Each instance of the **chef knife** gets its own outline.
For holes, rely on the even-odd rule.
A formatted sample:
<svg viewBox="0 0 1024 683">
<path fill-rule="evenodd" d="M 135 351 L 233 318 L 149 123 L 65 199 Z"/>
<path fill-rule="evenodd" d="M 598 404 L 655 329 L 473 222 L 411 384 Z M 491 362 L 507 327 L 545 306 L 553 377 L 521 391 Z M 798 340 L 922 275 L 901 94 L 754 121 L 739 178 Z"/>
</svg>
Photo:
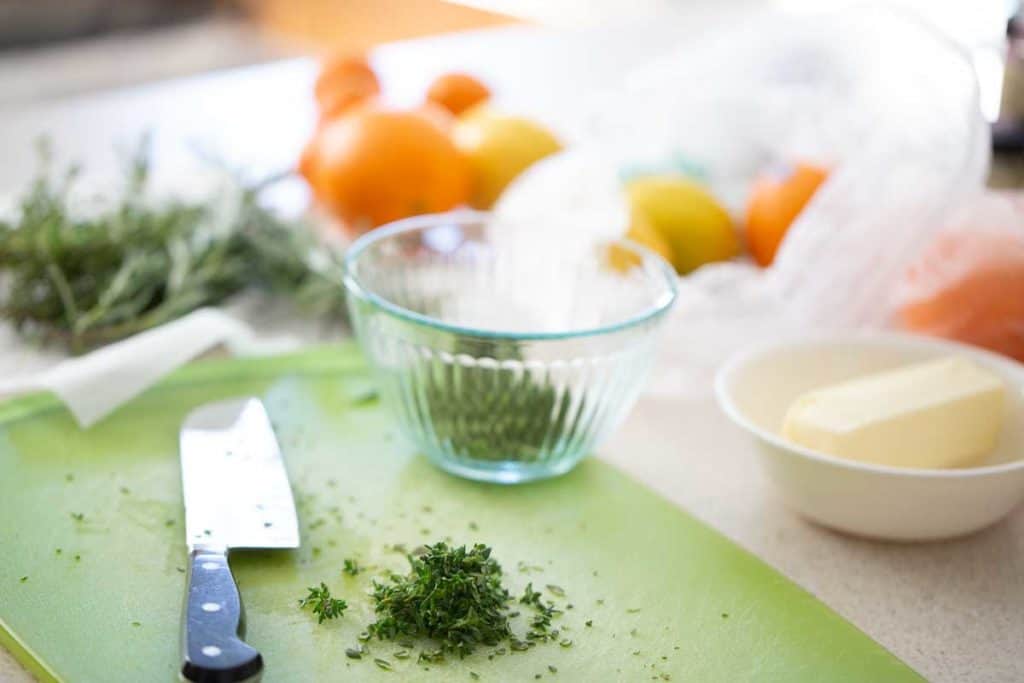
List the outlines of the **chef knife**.
<svg viewBox="0 0 1024 683">
<path fill-rule="evenodd" d="M 184 421 L 179 439 L 186 522 L 186 540 L 190 556 L 182 635 L 183 665 L 180 673 L 183 680 L 207 683 L 229 683 L 258 680 L 263 666 L 261 654 L 243 641 L 243 613 L 238 591 L 227 561 L 230 549 L 281 549 L 298 547 L 300 542 L 294 502 L 279 447 L 263 403 L 254 397 L 207 404 L 191 412 Z"/>
</svg>

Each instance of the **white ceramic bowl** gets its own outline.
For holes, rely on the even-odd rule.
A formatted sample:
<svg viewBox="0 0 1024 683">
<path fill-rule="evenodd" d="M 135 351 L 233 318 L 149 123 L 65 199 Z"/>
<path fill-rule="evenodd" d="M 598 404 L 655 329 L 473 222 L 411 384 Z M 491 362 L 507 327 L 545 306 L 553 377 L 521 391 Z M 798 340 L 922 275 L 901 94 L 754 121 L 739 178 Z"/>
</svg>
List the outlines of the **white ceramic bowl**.
<svg viewBox="0 0 1024 683">
<path fill-rule="evenodd" d="M 784 502 L 804 517 L 834 529 L 868 537 L 893 540 L 931 540 L 965 535 L 1004 518 L 1024 497 L 1024 365 L 982 350 L 957 343 L 904 334 L 875 332 L 770 343 L 743 352 L 726 363 L 716 376 L 716 393 L 720 405 L 731 420 L 755 437 L 766 473 L 780 491 Z M 852 461 L 820 453 L 786 441 L 779 433 L 786 411 L 793 400 L 805 391 L 872 372 L 948 355 L 967 356 L 1002 377 L 1007 385 L 1007 415 L 998 445 L 981 466 L 948 470 L 899 468 Z"/>
</svg>

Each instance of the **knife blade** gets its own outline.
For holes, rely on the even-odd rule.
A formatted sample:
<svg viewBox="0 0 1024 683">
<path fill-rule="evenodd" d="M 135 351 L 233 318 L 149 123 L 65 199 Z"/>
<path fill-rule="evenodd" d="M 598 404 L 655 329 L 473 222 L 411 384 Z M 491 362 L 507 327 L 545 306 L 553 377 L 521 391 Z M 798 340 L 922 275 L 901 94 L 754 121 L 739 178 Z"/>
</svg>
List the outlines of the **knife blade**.
<svg viewBox="0 0 1024 683">
<path fill-rule="evenodd" d="M 180 676 L 187 681 L 227 683 L 258 680 L 263 667 L 260 653 L 242 641 L 243 622 L 241 600 L 228 564 L 228 552 L 234 549 L 281 549 L 298 547 L 300 542 L 296 510 L 281 452 L 264 406 L 257 398 L 244 398 L 204 405 L 186 416 L 180 435 L 180 453 L 186 524 L 186 541 L 190 557 L 182 633 L 183 663 Z"/>
</svg>

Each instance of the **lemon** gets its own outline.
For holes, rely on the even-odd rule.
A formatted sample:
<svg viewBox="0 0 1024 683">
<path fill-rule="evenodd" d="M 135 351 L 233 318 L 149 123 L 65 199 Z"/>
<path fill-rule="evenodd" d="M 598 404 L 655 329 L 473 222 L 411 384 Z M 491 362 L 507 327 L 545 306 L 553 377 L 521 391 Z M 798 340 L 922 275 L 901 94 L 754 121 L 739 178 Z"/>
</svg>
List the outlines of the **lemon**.
<svg viewBox="0 0 1024 683">
<path fill-rule="evenodd" d="M 631 209 L 631 224 L 625 237 L 653 251 L 670 263 L 674 260 L 674 253 L 669 242 L 662 234 L 658 232 L 644 214 L 635 208 Z"/>
<path fill-rule="evenodd" d="M 469 162 L 471 180 L 470 205 L 482 209 L 490 208 L 508 184 L 533 163 L 560 150 L 562 145 L 548 130 L 538 123 L 523 117 L 503 114 L 487 106 L 478 106 L 464 113 L 457 121 L 453 133 L 455 142 Z"/>
<path fill-rule="evenodd" d="M 670 245 L 651 225 L 644 216 L 635 210 L 631 210 L 630 223 L 626 238 L 653 251 L 670 263 L 673 255 Z M 614 243 L 609 248 L 607 257 L 609 266 L 620 272 L 626 272 L 641 265 L 642 259 L 633 251 Z"/>
<path fill-rule="evenodd" d="M 740 243 L 728 213 L 702 185 L 684 177 L 672 175 L 659 175 L 639 178 L 628 183 L 627 190 L 631 206 L 667 244 L 671 252 L 669 260 L 679 274 L 686 274 L 705 264 L 731 259 L 740 252 Z"/>
</svg>

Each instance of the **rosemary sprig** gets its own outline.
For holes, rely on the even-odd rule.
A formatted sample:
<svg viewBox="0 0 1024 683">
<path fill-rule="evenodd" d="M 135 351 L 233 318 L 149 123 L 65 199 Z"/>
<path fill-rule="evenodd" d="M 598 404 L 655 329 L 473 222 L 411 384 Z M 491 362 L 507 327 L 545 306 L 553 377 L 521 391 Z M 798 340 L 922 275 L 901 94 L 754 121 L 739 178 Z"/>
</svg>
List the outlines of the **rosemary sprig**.
<svg viewBox="0 0 1024 683">
<path fill-rule="evenodd" d="M 44 154 L 44 168 L 22 199 L 14 223 L 0 222 L 0 312 L 24 335 L 81 352 L 173 320 L 201 306 L 218 304 L 248 286 L 288 295 L 315 314 L 344 314 L 340 256 L 317 240 L 308 226 L 288 223 L 258 204 L 263 185 L 247 186 L 229 177 L 227 188 L 211 201 L 155 200 L 148 196 L 149 162 L 146 144 L 141 145 L 128 167 L 122 195 L 107 199 L 105 208 L 90 216 L 73 209 L 69 194 L 79 174 L 75 167 L 53 178 Z"/>
</svg>

